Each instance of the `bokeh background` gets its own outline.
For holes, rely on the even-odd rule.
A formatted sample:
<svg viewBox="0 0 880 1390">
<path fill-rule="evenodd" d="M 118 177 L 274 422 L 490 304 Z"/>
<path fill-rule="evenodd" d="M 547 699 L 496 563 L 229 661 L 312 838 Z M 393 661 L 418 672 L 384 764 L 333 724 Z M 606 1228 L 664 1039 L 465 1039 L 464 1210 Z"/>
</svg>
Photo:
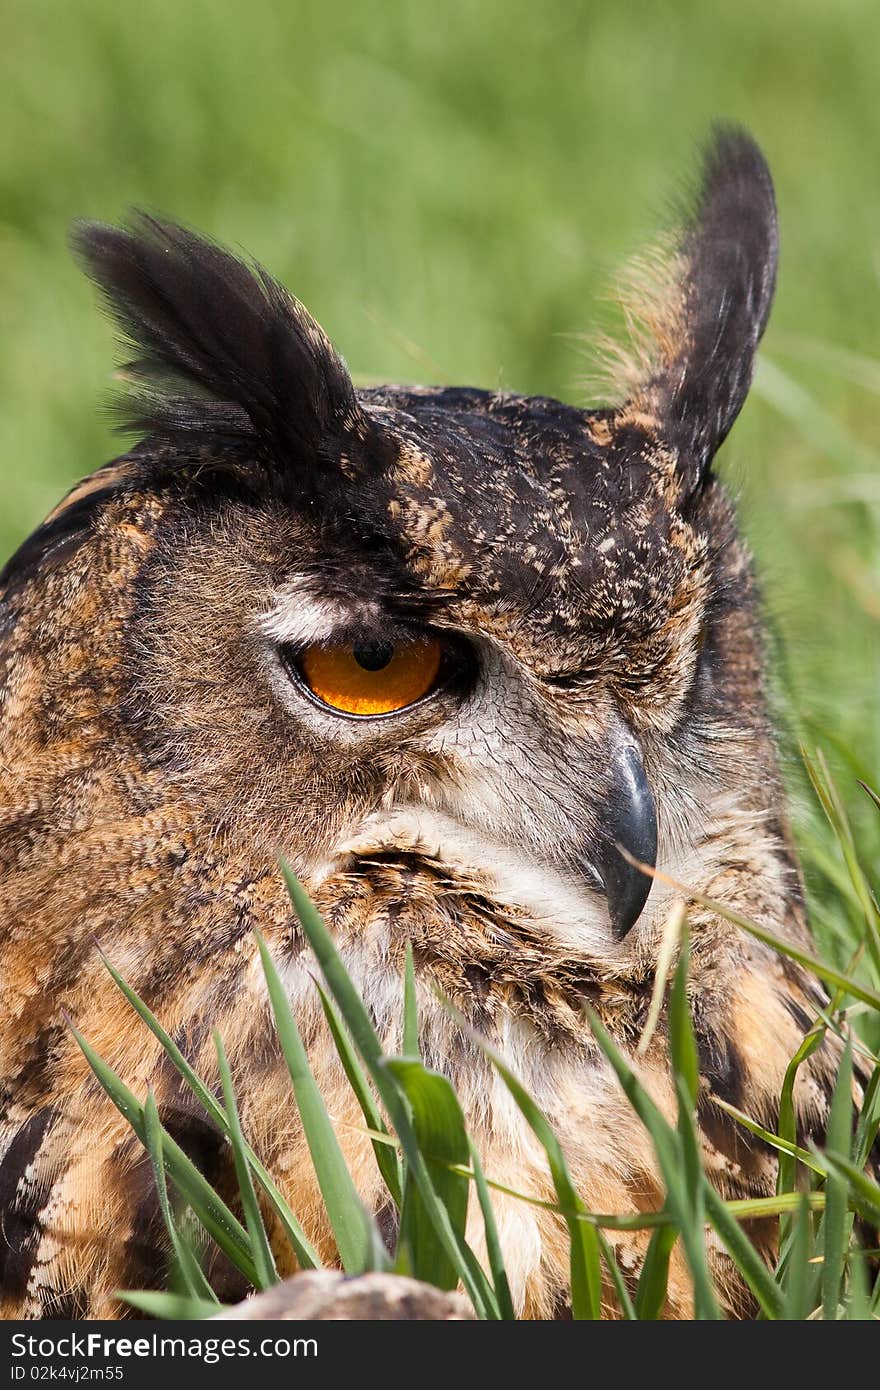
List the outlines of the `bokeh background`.
<svg viewBox="0 0 880 1390">
<path fill-rule="evenodd" d="M 112 334 L 67 252 L 67 229 L 76 216 L 118 220 L 132 204 L 179 218 L 251 253 L 288 284 L 324 323 L 359 378 L 468 382 L 584 399 L 585 333 L 612 312 L 602 297 L 619 262 L 653 239 L 712 119 L 730 117 L 749 126 L 766 151 L 777 181 L 783 246 L 778 298 L 753 395 L 722 456 L 721 467 L 738 494 L 763 580 L 791 784 L 821 932 L 840 936 L 835 898 L 841 870 L 797 769 L 797 737 L 827 749 L 862 843 L 878 852 L 880 817 L 856 784 L 880 775 L 880 399 L 880 100 L 880 13 L 875 0 L 739 0 L 735 6 L 698 0 L 633 4 L 622 0 L 448 0 L 436 4 L 378 0 L 135 0 L 3 0 L 0 75 L 0 552 L 5 556 L 74 481 L 119 450 L 105 412 L 113 359 Z"/>
</svg>

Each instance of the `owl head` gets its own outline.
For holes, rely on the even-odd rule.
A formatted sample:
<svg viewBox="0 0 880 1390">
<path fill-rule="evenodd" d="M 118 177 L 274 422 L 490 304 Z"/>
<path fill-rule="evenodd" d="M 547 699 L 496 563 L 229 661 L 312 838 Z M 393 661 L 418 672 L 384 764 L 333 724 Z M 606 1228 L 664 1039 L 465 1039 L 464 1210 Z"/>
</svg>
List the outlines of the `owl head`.
<svg viewBox="0 0 880 1390">
<path fill-rule="evenodd" d="M 760 152 L 746 134 L 723 128 L 707 147 L 698 193 L 660 273 L 639 277 L 635 349 L 620 358 L 618 401 L 589 411 L 546 398 L 467 388 L 354 387 L 343 361 L 306 309 L 265 273 L 184 229 L 142 216 L 129 231 L 89 224 L 75 231 L 76 248 L 128 341 L 126 423 L 142 442 L 77 487 L 11 560 L 1 576 L 21 708 L 38 688 L 26 716 L 33 778 L 53 776 L 56 831 L 97 844 L 93 888 L 109 881 L 113 863 L 154 875 L 162 894 L 199 895 L 185 868 L 196 852 L 230 864 L 269 865 L 283 851 L 316 891 L 332 882 L 335 905 L 426 866 L 452 920 L 461 885 L 497 920 L 551 917 L 561 944 L 607 958 L 632 948 L 652 882 L 633 862 L 679 864 L 697 853 L 724 808 L 737 801 L 758 817 L 770 814 L 765 778 L 747 770 L 755 744 L 766 737 L 749 566 L 711 462 L 745 400 L 775 286 L 777 239 L 772 183 Z"/>
<path fill-rule="evenodd" d="M 241 1089 L 245 1129 L 310 1231 L 333 1252 L 270 1020 L 253 931 L 259 928 L 277 960 L 318 1078 L 367 1203 L 382 1205 L 371 1149 L 316 1002 L 310 957 L 277 871 L 284 853 L 323 912 L 387 1048 L 399 1047 L 402 951 L 413 945 L 423 1056 L 452 1076 L 488 1172 L 543 1200 L 554 1195 L 484 1058 L 436 999 L 438 989 L 498 1044 L 563 1135 L 577 1179 L 594 1211 L 638 1210 L 662 1199 L 648 1142 L 593 1048 L 582 1007 L 586 994 L 623 1047 L 644 1028 L 670 889 L 638 866 L 657 869 L 807 942 L 762 685 L 761 641 L 750 564 L 712 461 L 744 402 L 774 289 L 777 240 L 772 184 L 760 152 L 745 134 L 723 128 L 708 145 L 693 206 L 663 255 L 635 274 L 626 302 L 634 339 L 617 357 L 614 403 L 594 410 L 512 393 L 460 388 L 355 387 L 342 360 L 307 311 L 264 272 L 181 228 L 143 217 L 129 230 L 81 226 L 75 247 L 127 339 L 125 425 L 141 442 L 75 487 L 0 574 L 0 927 L 6 1018 L 0 1041 L 0 1283 L 10 1315 L 70 1317 L 107 1309 L 113 1289 L 156 1281 L 165 1236 L 151 1168 L 124 1123 L 96 1093 L 59 1006 L 138 1093 L 153 1086 L 164 1124 L 214 1181 L 228 1182 L 228 1151 L 116 991 L 95 950 L 96 937 L 203 1075 L 213 1075 L 212 1025 L 221 1030 Z M 702 1138 L 726 1193 L 773 1192 L 775 1176 L 731 1131 L 717 1095 L 775 1129 L 774 1096 L 816 1002 L 809 983 L 712 911 L 691 913 L 693 1019 L 700 1054 Z M 520 1204 L 503 1218 L 521 1304 L 546 1317 L 564 1300 L 569 1264 L 549 1215 Z M 658 1096 L 675 1105 L 659 1035 L 644 1054 Z M 831 1093 L 833 1067 L 806 1099 Z"/>
</svg>

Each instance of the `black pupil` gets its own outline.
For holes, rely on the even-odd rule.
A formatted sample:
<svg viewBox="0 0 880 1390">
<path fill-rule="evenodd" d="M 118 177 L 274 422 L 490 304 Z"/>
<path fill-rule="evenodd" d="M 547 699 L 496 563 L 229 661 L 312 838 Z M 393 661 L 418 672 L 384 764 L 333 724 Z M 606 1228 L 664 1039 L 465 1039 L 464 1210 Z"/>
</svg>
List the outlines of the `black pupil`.
<svg viewBox="0 0 880 1390">
<path fill-rule="evenodd" d="M 362 668 L 368 671 L 378 671 L 386 667 L 394 656 L 394 643 L 379 641 L 356 644 L 352 650 L 354 658 Z"/>
</svg>

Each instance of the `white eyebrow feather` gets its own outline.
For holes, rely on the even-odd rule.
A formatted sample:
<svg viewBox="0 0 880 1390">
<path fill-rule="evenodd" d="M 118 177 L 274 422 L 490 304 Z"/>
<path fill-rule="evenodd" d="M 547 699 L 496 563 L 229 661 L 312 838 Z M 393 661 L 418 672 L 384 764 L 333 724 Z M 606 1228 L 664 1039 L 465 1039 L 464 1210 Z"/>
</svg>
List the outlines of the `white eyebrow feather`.
<svg viewBox="0 0 880 1390">
<path fill-rule="evenodd" d="M 316 594 L 308 581 L 298 577 L 289 581 L 277 591 L 269 608 L 258 618 L 258 630 L 275 644 L 306 645 L 318 641 L 325 641 L 335 630 L 354 624 L 378 623 L 382 614 L 379 606 L 374 600 L 356 600 L 345 602 Z"/>
</svg>

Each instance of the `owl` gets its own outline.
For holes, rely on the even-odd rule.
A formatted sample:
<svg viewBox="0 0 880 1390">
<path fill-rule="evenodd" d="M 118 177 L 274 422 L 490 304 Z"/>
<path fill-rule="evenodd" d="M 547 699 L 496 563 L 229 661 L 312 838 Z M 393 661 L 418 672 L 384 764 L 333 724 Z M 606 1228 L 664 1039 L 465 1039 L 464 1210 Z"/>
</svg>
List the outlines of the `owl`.
<svg viewBox="0 0 880 1390">
<path fill-rule="evenodd" d="M 545 1158 L 473 1039 L 439 1001 L 445 997 L 507 1060 L 554 1125 L 589 1208 L 630 1215 L 659 1207 L 664 1193 L 650 1141 L 593 1041 L 583 1006 L 591 1004 L 664 1112 L 675 1112 L 664 1021 L 639 1051 L 674 890 L 636 865 L 648 865 L 805 946 L 810 942 L 765 693 L 765 663 L 752 563 L 712 460 L 743 406 L 775 288 L 777 228 L 771 175 L 747 134 L 725 126 L 708 142 L 692 207 L 663 259 L 649 258 L 626 292 L 634 342 L 616 357 L 616 392 L 601 409 L 471 387 L 356 387 L 321 327 L 270 275 L 180 227 L 142 216 L 128 229 L 82 225 L 74 244 L 127 340 L 125 423 L 140 442 L 76 486 L 10 560 L 0 576 L 0 921 L 4 1006 L 0 1053 L 0 1260 L 5 1317 L 121 1317 L 115 1289 L 163 1287 L 169 1258 L 149 1160 L 89 1073 L 61 1010 L 140 1096 L 152 1086 L 166 1128 L 230 1201 L 235 1188 L 229 1149 L 118 992 L 99 957 L 99 943 L 202 1073 L 216 1080 L 211 1028 L 224 1035 L 248 1136 L 327 1262 L 335 1250 L 277 1045 L 254 937 L 259 928 L 276 960 L 358 1191 L 383 1224 L 390 1220 L 372 1150 L 316 1001 L 312 959 L 278 874 L 283 852 L 323 914 L 388 1051 L 399 1050 L 403 960 L 413 948 L 425 1061 L 452 1078 L 488 1175 L 539 1200 L 555 1197 Z M 712 911 L 692 907 L 690 1002 L 701 1068 L 697 1113 L 706 1172 L 727 1199 L 772 1193 L 776 1162 L 720 1105 L 727 1101 L 772 1128 L 784 1070 L 824 998 L 810 976 Z M 499 1194 L 496 1217 L 517 1310 L 525 1319 L 567 1316 L 568 1245 L 555 1213 Z M 803 1066 L 795 1100 L 804 1137 L 823 1130 L 836 1064 L 827 1044 Z M 727 1313 L 749 1316 L 749 1296 L 722 1250 L 708 1254 Z M 673 1252 L 666 1316 L 690 1317 L 693 1294 L 683 1256 Z M 637 1278 L 648 1234 L 611 1232 L 624 1279 Z M 218 1254 L 207 1270 L 224 1301 L 247 1292 Z M 754 1222 L 750 1236 L 771 1260 L 774 1229 Z M 280 1271 L 295 1269 L 278 1231 Z"/>
</svg>

